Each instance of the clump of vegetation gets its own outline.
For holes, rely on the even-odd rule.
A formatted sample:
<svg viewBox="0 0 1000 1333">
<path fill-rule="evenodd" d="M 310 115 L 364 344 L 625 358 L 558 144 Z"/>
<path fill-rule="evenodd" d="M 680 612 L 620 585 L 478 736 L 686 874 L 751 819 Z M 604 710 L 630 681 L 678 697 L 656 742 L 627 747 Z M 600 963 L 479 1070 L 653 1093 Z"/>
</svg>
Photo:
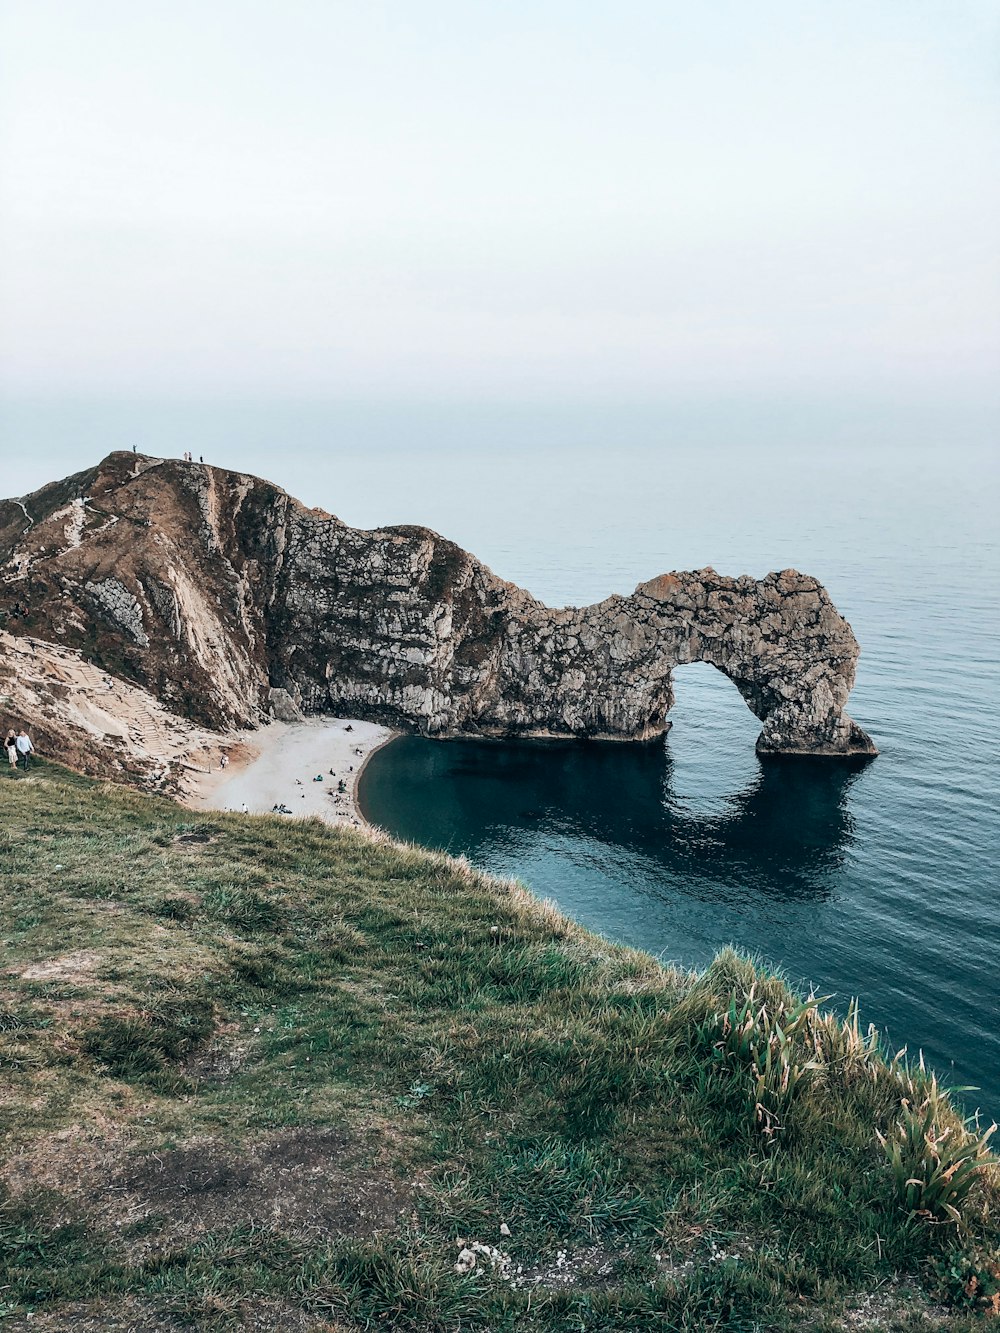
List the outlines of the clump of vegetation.
<svg viewBox="0 0 1000 1333">
<path fill-rule="evenodd" d="M 796 1004 L 783 994 L 773 1008 L 758 1000 L 753 983 L 741 1006 L 736 993 L 731 993 L 727 1010 L 714 1015 L 702 1029 L 713 1041 L 714 1049 L 734 1078 L 744 1079 L 753 1128 L 767 1144 L 776 1144 L 778 1135 L 787 1129 L 793 1103 L 806 1084 L 810 1075 L 823 1066 L 819 1060 L 802 1058 L 802 1042 L 795 1040 L 802 1034 L 819 1002 L 814 997 Z"/>
<path fill-rule="evenodd" d="M 665 1333 L 669 1330 L 840 1329 L 842 1312 L 878 1296 L 884 1327 L 974 1329 L 997 1305 L 1000 1191 L 987 1137 L 966 1123 L 929 1072 L 886 1053 L 853 1004 L 842 1018 L 729 949 L 696 978 L 588 934 L 517 886 L 480 875 L 463 863 L 314 822 L 213 815 L 194 825 L 180 808 L 40 765 L 33 782 L 8 784 L 0 841 L 5 975 L 0 986 L 0 1288 L 5 1327 L 115 1326 L 107 1313 L 125 1308 L 134 1327 L 406 1329 L 428 1333 Z M 459 1265 L 460 1241 L 479 1258 Z"/>
<path fill-rule="evenodd" d="M 983 1134 L 971 1131 L 957 1119 L 951 1106 L 942 1095 L 935 1077 L 931 1075 L 924 1083 L 922 1103 L 915 1108 L 905 1096 L 901 1101 L 899 1120 L 887 1136 L 877 1131 L 891 1166 L 896 1193 L 902 1208 L 913 1218 L 962 1226 L 966 1220 L 970 1196 L 979 1181 L 991 1171 L 994 1163 L 988 1152 L 988 1142 L 996 1128 L 995 1123 Z"/>
<path fill-rule="evenodd" d="M 942 1294 L 947 1301 L 956 1308 L 970 1310 L 988 1318 L 1000 1318 L 1000 1248 L 989 1250 L 978 1247 L 952 1247 L 937 1261 L 936 1270 Z"/>
<path fill-rule="evenodd" d="M 213 1006 L 207 998 L 194 996 L 164 996 L 155 1006 L 125 1014 L 113 1013 L 102 1016 L 83 1036 L 83 1050 L 109 1075 L 128 1080 L 144 1080 L 166 1091 L 181 1090 L 183 1081 L 172 1068 L 193 1051 L 210 1035 L 214 1026 Z"/>
<path fill-rule="evenodd" d="M 846 1087 L 858 1081 L 878 1081 L 886 1063 L 886 1057 L 878 1031 L 874 1024 L 870 1024 L 865 1032 L 861 1031 L 859 1001 L 855 998 L 849 1002 L 846 1018 L 841 1019 L 833 1012 L 821 1013 L 815 1007 L 809 1015 L 809 1035 L 816 1058 L 840 1084 Z"/>
</svg>

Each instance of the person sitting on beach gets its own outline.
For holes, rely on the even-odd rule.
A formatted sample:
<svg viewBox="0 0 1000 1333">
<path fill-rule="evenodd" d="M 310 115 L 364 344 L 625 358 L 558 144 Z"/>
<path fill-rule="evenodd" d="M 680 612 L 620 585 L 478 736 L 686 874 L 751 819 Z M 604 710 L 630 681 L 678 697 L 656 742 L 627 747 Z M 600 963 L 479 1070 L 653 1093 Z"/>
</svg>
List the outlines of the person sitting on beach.
<svg viewBox="0 0 1000 1333">
<path fill-rule="evenodd" d="M 26 731 L 22 728 L 16 738 L 15 744 L 21 768 L 22 767 L 26 772 L 29 766 L 29 756 L 34 753 L 34 747 Z"/>
<path fill-rule="evenodd" d="M 12 727 L 8 732 L 4 740 L 4 747 L 6 751 L 10 767 L 16 769 L 17 762 L 16 733 Z"/>
</svg>

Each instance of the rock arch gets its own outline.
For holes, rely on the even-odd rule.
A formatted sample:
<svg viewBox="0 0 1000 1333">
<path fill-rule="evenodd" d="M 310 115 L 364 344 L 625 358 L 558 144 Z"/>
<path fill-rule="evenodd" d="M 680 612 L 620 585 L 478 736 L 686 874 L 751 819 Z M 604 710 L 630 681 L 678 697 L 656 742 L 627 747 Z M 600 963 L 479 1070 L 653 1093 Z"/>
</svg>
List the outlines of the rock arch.
<svg viewBox="0 0 1000 1333">
<path fill-rule="evenodd" d="M 764 726 L 756 747 L 761 754 L 804 753 L 823 755 L 875 754 L 873 742 L 844 712 L 859 651 L 853 633 L 816 580 L 788 569 L 758 581 L 748 576 L 728 578 L 706 569 L 696 572 L 667 574 L 639 586 L 631 597 L 613 597 L 592 607 L 554 611 L 535 603 L 510 615 L 491 670 L 483 673 L 485 686 L 459 724 L 460 730 L 479 730 L 489 734 L 586 735 L 613 738 L 647 738 L 665 730 L 674 698 L 672 674 L 675 665 L 706 661 L 727 676 Z"/>
</svg>

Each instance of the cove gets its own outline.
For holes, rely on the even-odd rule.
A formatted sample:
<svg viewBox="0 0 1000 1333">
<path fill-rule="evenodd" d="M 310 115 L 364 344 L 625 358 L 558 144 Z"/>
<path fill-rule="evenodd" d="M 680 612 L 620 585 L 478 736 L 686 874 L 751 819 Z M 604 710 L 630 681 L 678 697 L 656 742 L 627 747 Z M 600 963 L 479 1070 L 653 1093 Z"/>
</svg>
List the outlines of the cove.
<svg viewBox="0 0 1000 1333">
<path fill-rule="evenodd" d="M 942 919 L 930 919 L 906 878 L 885 871 L 900 854 L 893 821 L 869 818 L 879 801 L 879 761 L 760 757 L 753 753 L 754 720 L 722 677 L 706 668 L 695 689 L 702 715 L 693 726 L 681 699 L 677 725 L 663 738 L 643 743 L 432 740 L 406 735 L 373 756 L 362 777 L 360 800 L 367 819 L 399 838 L 466 856 L 483 870 L 515 876 L 590 929 L 689 967 L 703 967 L 720 947 L 731 942 L 785 971 L 794 985 L 813 986 L 843 1012 L 851 996 L 861 996 L 863 1022 L 875 1021 L 894 1048 L 921 1049 L 951 1084 L 977 1086 L 966 1104 L 1000 1111 L 1000 1074 L 990 1013 L 994 1012 L 992 973 L 968 966 L 968 949 Z"/>
</svg>

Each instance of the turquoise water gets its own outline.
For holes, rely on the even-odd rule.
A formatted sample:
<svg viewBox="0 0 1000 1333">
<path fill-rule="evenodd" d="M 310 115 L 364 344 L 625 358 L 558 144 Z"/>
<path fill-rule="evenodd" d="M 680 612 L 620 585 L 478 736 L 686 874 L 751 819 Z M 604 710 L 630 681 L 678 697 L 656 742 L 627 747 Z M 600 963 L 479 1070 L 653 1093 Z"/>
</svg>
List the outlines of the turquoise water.
<svg viewBox="0 0 1000 1333">
<path fill-rule="evenodd" d="M 361 798 L 374 821 L 403 836 L 469 855 L 479 866 L 518 877 L 590 927 L 690 966 L 702 965 L 723 943 L 734 942 L 844 1005 L 859 994 L 864 1014 L 961 1083 L 980 1087 L 968 1100 L 1000 1116 L 1000 921 L 998 779 L 1000 703 L 1000 459 L 989 414 L 913 406 L 736 400 L 665 407 L 581 407 L 47 402 L 0 403 L 5 493 L 20 493 L 133 443 L 153 453 L 205 453 L 205 460 L 262 474 L 357 526 L 418 522 L 443 532 L 551 604 L 589 603 L 664 571 L 712 565 L 730 575 L 794 566 L 820 578 L 855 629 L 863 651 L 850 711 L 882 750 L 870 765 L 759 763 L 752 748 L 758 727 L 731 684 L 707 666 L 680 669 L 672 729 L 664 741 L 642 746 L 437 743 L 408 738 L 381 751 L 366 770 Z"/>
</svg>

